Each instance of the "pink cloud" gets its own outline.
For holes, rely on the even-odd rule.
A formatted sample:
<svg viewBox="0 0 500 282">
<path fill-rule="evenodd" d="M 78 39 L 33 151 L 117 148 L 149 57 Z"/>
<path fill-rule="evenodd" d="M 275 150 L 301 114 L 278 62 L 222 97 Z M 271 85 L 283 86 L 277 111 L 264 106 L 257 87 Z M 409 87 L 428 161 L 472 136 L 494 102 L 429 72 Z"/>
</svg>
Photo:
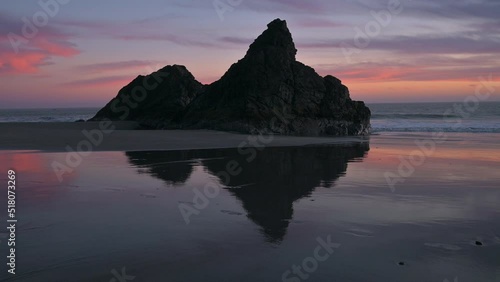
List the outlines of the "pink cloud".
<svg viewBox="0 0 500 282">
<path fill-rule="evenodd" d="M 8 44 L 0 44 L 0 59 L 1 61 L 0 74 L 31 74 L 39 72 L 39 68 L 50 63 L 50 59 L 54 57 L 70 57 L 81 53 L 76 48 L 65 43 L 57 42 L 52 42 L 44 38 L 34 40 L 30 45 L 30 48 L 21 49 L 17 54 Z"/>
<path fill-rule="evenodd" d="M 0 69 L 0 73 L 7 74 L 25 74 L 36 73 L 40 65 L 44 64 L 46 55 L 42 54 L 38 52 L 24 52 L 21 54 L 17 55 L 14 53 L 5 53 L 0 51 L 0 60 L 3 62 Z"/>
<path fill-rule="evenodd" d="M 71 57 L 80 53 L 76 46 L 69 41 L 71 36 L 63 31 L 52 26 L 47 26 L 39 29 L 33 38 L 24 38 L 21 32 L 20 23 L 0 13 L 0 23 L 3 27 L 0 30 L 5 36 L 0 36 L 0 57 L 1 61 L 0 74 L 10 75 L 15 74 L 33 74 L 39 72 L 39 67 L 49 64 L 52 57 Z M 13 44 L 19 44 L 16 49 Z"/>
<path fill-rule="evenodd" d="M 73 81 L 61 84 L 64 86 L 71 87 L 82 87 L 86 88 L 101 87 L 117 87 L 118 89 L 124 86 L 133 80 L 134 76 L 126 75 L 118 75 L 116 76 L 112 76 L 95 78 L 78 80 Z"/>
<path fill-rule="evenodd" d="M 397 81 L 466 81 L 470 80 L 473 81 L 477 80 L 479 76 L 487 77 L 491 74 L 495 74 L 500 72 L 500 67 L 494 66 L 472 66 L 465 69 L 453 66 L 447 67 L 435 67 L 431 65 L 413 64 L 365 63 L 347 66 L 321 65 L 316 66 L 317 71 L 323 75 L 331 74 L 342 80 L 361 82 L 374 82 Z"/>
<path fill-rule="evenodd" d="M 128 60 L 130 61 L 110 62 L 83 65 L 75 68 L 81 71 L 88 72 L 96 73 L 94 72 L 109 72 L 129 70 L 143 70 L 147 72 L 151 72 L 154 71 L 157 65 L 166 65 L 166 63 L 163 63 L 146 60 Z"/>
<path fill-rule="evenodd" d="M 70 57 L 76 55 L 80 53 L 80 51 L 76 49 L 73 45 L 66 42 L 57 42 L 51 41 L 43 37 L 41 37 L 34 40 L 33 45 L 39 49 L 39 50 L 44 51 L 50 55 L 64 57 Z"/>
</svg>

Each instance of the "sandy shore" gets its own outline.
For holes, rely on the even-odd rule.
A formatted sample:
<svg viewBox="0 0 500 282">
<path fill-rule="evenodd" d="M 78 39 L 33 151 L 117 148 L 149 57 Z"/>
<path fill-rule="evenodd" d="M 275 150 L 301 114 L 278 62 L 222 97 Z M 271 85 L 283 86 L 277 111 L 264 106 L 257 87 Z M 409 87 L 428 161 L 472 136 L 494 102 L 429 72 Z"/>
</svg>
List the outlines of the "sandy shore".
<svg viewBox="0 0 500 282">
<path fill-rule="evenodd" d="M 285 271 L 313 256 L 320 239 L 339 244 L 330 257 L 320 263 L 308 281 L 454 281 L 498 281 L 498 255 L 500 251 L 500 174 L 500 134 L 451 134 L 443 140 L 431 141 L 432 133 L 386 133 L 370 136 L 370 145 L 334 147 L 267 148 L 253 158 L 234 150 L 168 151 L 162 152 L 116 151 L 122 149 L 151 149 L 235 146 L 249 136 L 207 131 L 147 131 L 117 130 L 103 138 L 103 144 L 80 161 L 70 154 L 49 151 L 63 148 L 66 143 L 75 144 L 82 140 L 82 130 L 92 130 L 92 124 L 0 124 L 3 130 L 0 140 L 2 148 L 43 149 L 42 152 L 0 151 L 0 181 L 6 185 L 8 169 L 16 172 L 16 196 L 19 218 L 16 249 L 19 257 L 16 276 L 7 278 L 6 272 L 0 273 L 0 281 L 112 281 L 112 269 L 136 277 L 135 281 L 190 281 L 280 281 Z M 277 137 L 270 146 L 344 142 L 358 138 L 307 138 Z M 432 150 L 419 159 L 419 140 Z M 0 200 L 6 209 L 7 193 L 0 193 Z M 214 182 L 226 185 L 214 194 Z M 8 234 L 4 230 L 0 237 L 4 244 Z"/>
<path fill-rule="evenodd" d="M 3 135 L 0 139 L 0 150 L 25 150 L 56 151 L 66 151 L 69 145 L 74 151 L 79 146 L 91 145 L 93 151 L 123 151 L 146 150 L 170 150 L 193 149 L 236 148 L 245 142 L 270 147 L 315 145 L 320 144 L 337 144 L 366 141 L 367 137 L 305 137 L 273 136 L 271 141 L 264 139 L 259 140 L 256 136 L 206 130 L 134 130 L 138 124 L 131 122 L 114 122 L 110 125 L 103 125 L 98 122 L 72 123 L 0 123 L 0 131 Z"/>
<path fill-rule="evenodd" d="M 276 136 L 266 147 L 365 142 L 370 144 L 331 147 L 313 146 L 286 148 L 266 148 L 250 159 L 252 150 L 241 153 L 234 150 L 207 150 L 146 152 L 152 150 L 235 147 L 255 136 L 209 131 L 135 131 L 133 123 L 117 123 L 114 132 L 104 133 L 96 123 L 41 123 L 10 124 L 2 123 L 0 130 L 0 179 L 6 186 L 8 169 L 16 172 L 16 199 L 19 218 L 16 249 L 19 254 L 18 273 L 7 281 L 111 281 L 112 269 L 136 277 L 135 281 L 204 281 L 281 281 L 284 272 L 314 255 L 319 238 L 339 245 L 329 258 L 320 263 L 309 281 L 408 281 L 410 277 L 417 281 L 453 281 L 453 277 L 459 277 L 460 281 L 497 281 L 500 246 L 500 174 L 500 134 L 447 133 L 437 140 L 432 132 L 375 134 L 367 138 L 320 138 Z M 98 136 L 100 131 L 103 141 L 92 149 L 97 152 L 80 157 L 65 153 L 67 144 L 74 149 Z M 7 203 L 7 193 L 1 193 L 0 202 Z M 0 272 L 0 282 L 8 277 Z M 8 234 L 0 232 L 0 241 Z M 91 139 L 84 135 L 91 131 Z M 248 273 L 242 280 L 241 273 Z"/>
</svg>

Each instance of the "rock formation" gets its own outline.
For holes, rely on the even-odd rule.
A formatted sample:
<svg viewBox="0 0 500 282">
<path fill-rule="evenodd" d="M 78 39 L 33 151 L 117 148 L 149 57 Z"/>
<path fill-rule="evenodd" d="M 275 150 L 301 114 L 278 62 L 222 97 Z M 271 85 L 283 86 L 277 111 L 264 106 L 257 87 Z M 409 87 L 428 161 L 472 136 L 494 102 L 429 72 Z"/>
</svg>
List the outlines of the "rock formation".
<svg viewBox="0 0 500 282">
<path fill-rule="evenodd" d="M 210 129 L 253 133 L 318 136 L 323 135 L 359 135 L 368 134 L 370 129 L 370 111 L 363 102 L 351 101 L 347 87 L 340 80 L 332 76 L 320 77 L 314 69 L 299 62 L 295 58 L 297 51 L 285 21 L 277 19 L 268 24 L 268 28 L 252 43 L 244 58 L 231 66 L 221 79 L 209 85 L 201 85 L 183 66 L 168 66 L 148 76 L 140 76 L 122 89 L 117 96 L 100 111 L 92 120 L 108 119 L 135 120 L 148 127 L 157 128 Z M 123 107 L 129 105 L 123 100 L 134 96 L 145 95 L 144 100 L 131 107 L 127 115 L 124 109 L 117 111 L 118 103 Z M 142 91 L 146 80 L 152 80 L 160 74 L 166 77 L 154 88 Z"/>
</svg>

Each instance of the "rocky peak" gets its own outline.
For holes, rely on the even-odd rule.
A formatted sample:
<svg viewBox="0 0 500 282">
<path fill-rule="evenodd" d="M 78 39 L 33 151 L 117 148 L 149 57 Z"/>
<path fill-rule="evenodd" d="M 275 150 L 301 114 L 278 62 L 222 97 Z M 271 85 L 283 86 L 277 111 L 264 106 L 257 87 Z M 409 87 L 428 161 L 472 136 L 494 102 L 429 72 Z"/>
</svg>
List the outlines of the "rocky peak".
<svg viewBox="0 0 500 282">
<path fill-rule="evenodd" d="M 178 78 L 182 77 L 186 77 L 192 79 L 194 79 L 194 77 L 185 66 L 181 65 L 177 65 L 173 64 L 175 65 L 169 65 L 157 71 L 159 72 L 168 73 L 168 74 Z"/>
<path fill-rule="evenodd" d="M 297 52 L 292 36 L 288 28 L 285 20 L 276 19 L 267 25 L 268 28 L 251 44 L 249 49 L 245 57 L 247 58 L 250 57 L 258 56 L 263 54 L 272 56 L 276 54 L 280 54 L 280 57 L 285 56 L 288 60 L 293 61 L 295 60 L 295 56 Z"/>
</svg>

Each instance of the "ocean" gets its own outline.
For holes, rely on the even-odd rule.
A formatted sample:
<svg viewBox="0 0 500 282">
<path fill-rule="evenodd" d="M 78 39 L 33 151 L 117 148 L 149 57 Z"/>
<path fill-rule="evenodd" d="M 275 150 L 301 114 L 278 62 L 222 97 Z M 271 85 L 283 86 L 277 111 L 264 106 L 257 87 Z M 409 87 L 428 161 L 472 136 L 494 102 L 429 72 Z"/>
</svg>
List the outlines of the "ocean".
<svg viewBox="0 0 500 282">
<path fill-rule="evenodd" d="M 476 105 L 467 105 L 463 103 L 416 103 L 394 104 L 369 104 L 372 114 L 372 118 L 371 123 L 373 132 L 430 132 L 495 133 L 500 133 L 500 102 L 483 102 L 474 107 Z"/>
<path fill-rule="evenodd" d="M 43 109 L 0 109 L 0 122 L 73 122 L 81 119 L 86 120 L 92 118 L 97 112 L 100 108 L 45 108 Z"/>
<path fill-rule="evenodd" d="M 474 107 L 476 105 L 468 105 L 458 103 L 396 103 L 368 104 L 372 112 L 372 132 L 427 132 L 442 131 L 447 132 L 500 133 L 500 102 L 484 102 Z M 81 119 L 87 120 L 93 116 L 100 108 L 56 108 L 54 109 L 0 109 L 0 122 L 72 122 Z"/>
</svg>

